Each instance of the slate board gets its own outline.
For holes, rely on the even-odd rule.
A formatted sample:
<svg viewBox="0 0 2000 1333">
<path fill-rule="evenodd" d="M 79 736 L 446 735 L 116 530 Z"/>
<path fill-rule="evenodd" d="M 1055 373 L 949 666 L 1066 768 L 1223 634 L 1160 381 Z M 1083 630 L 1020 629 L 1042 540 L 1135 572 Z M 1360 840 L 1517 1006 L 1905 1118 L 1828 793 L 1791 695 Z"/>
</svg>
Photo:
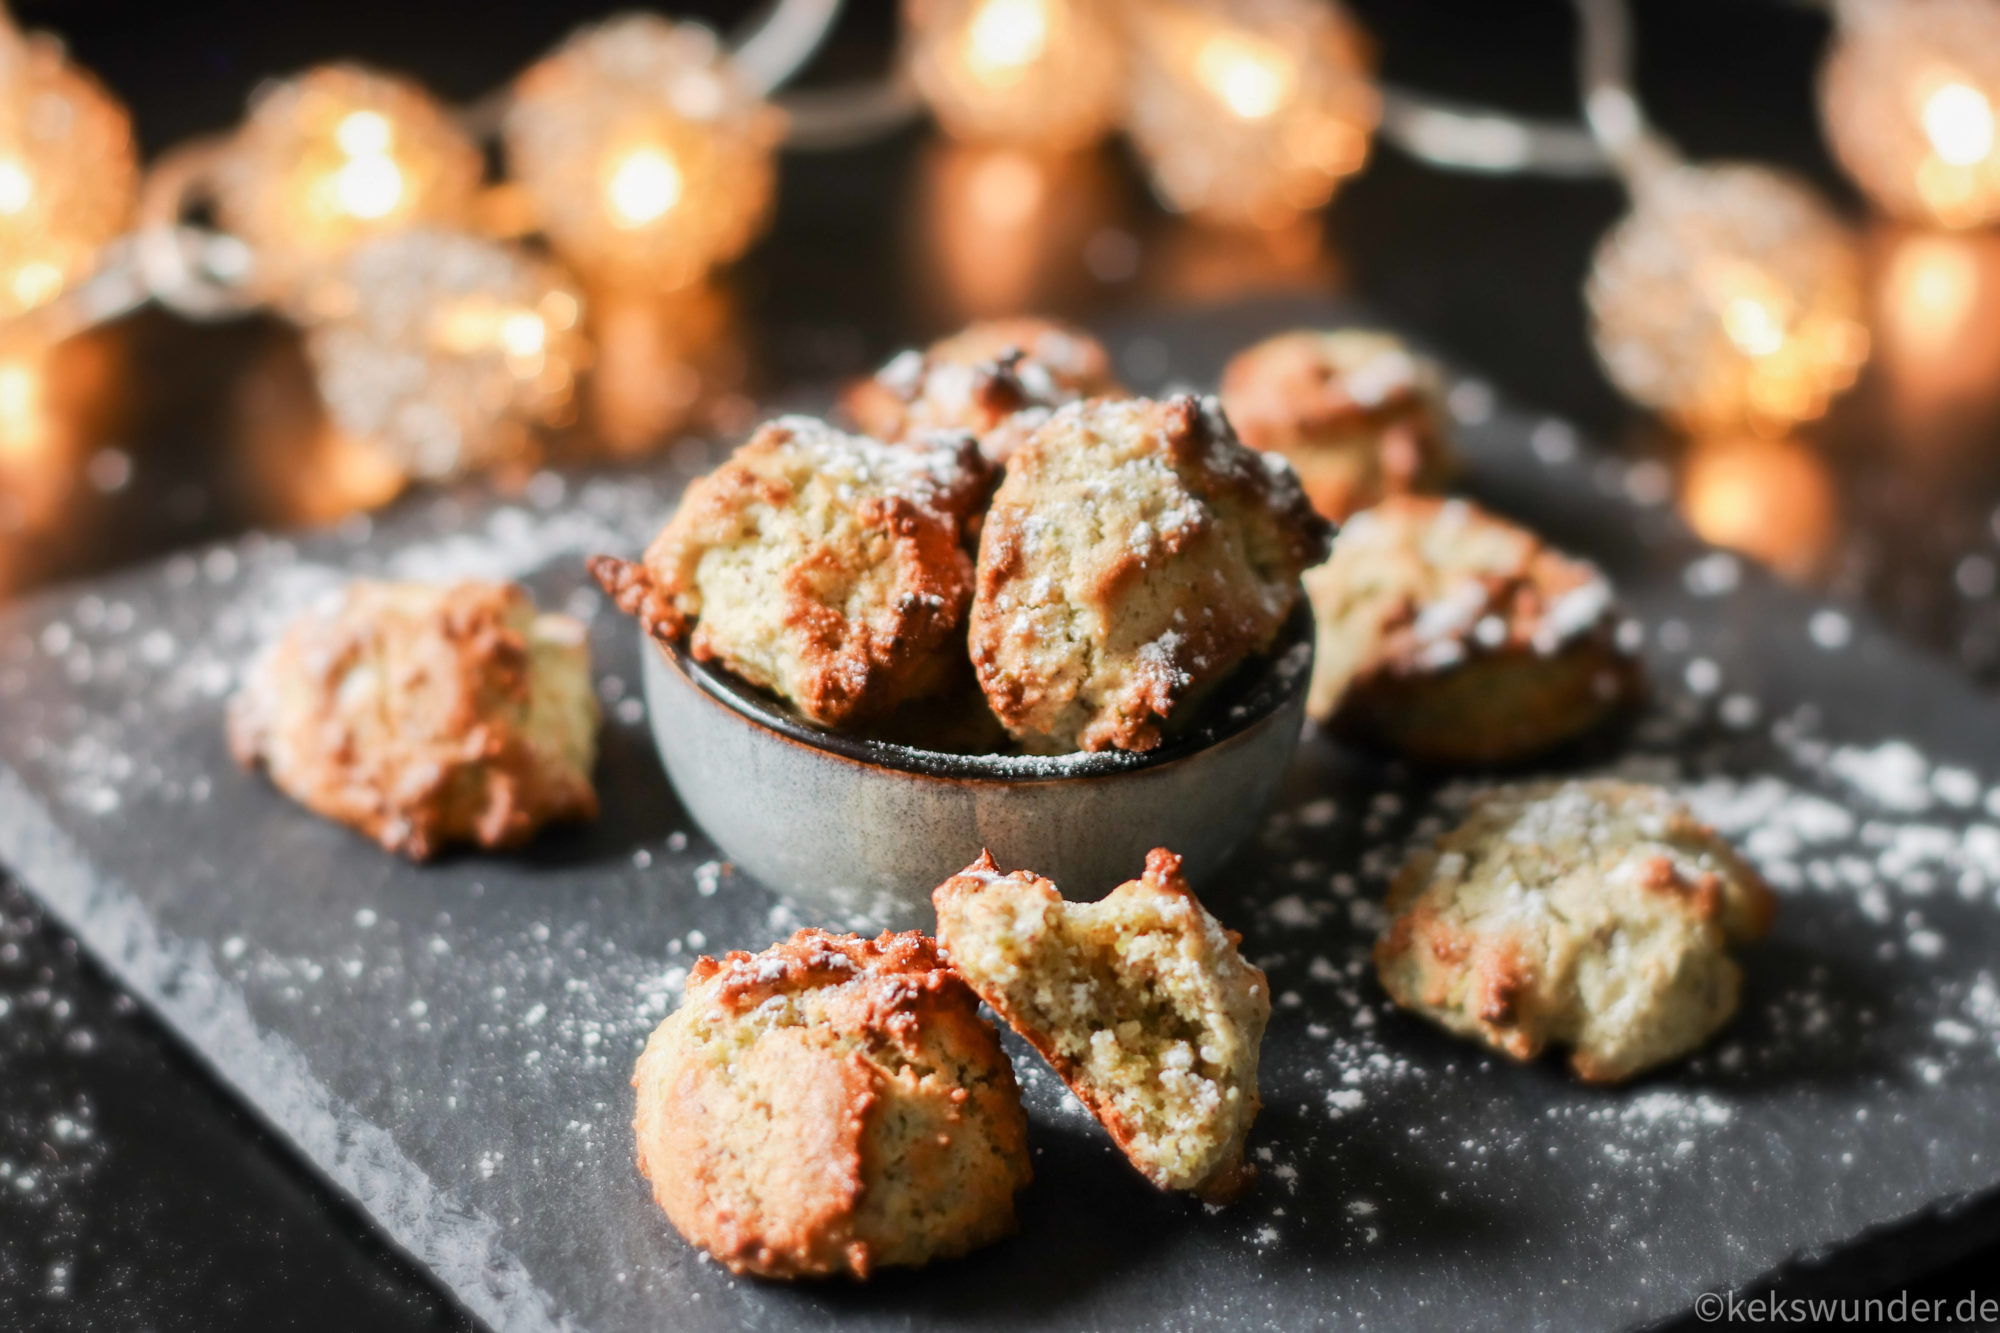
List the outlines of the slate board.
<svg viewBox="0 0 2000 1333">
<path fill-rule="evenodd" d="M 1461 379 L 1452 391 L 1477 494 L 1606 565 L 1644 629 L 1657 702 L 1634 729 L 1570 760 L 1675 781 L 1754 854 L 1783 892 L 1775 937 L 1751 952 L 1743 1014 L 1709 1053 L 1631 1089 L 1586 1090 L 1553 1065 L 1507 1065 L 1388 1009 L 1364 964 L 1383 882 L 1412 838 L 1437 830 L 1471 787 L 1431 785 L 1307 737 L 1270 826 L 1210 899 L 1271 975 L 1278 1004 L 1264 1053 L 1263 1183 L 1250 1201 L 1220 1212 L 1152 1193 L 1019 1045 L 1038 1179 L 1021 1199 L 1021 1236 L 968 1259 L 861 1285 L 772 1286 L 732 1278 L 681 1243 L 654 1208 L 632 1166 L 628 1066 L 698 952 L 761 947 L 801 924 L 784 902 L 718 864 L 667 788 L 643 730 L 632 629 L 583 584 L 578 553 L 636 549 L 715 450 L 688 442 L 649 472 L 534 479 L 522 495 L 437 494 L 296 542 L 259 537 L 18 605 L 0 623 L 0 858 L 281 1133 L 481 1317 L 498 1329 L 1045 1327 L 1292 1329 L 1310 1326 L 1592 1327 L 1653 1321 L 1889 1223 L 1966 1199 L 2000 1182 L 2000 990 L 1984 959 L 2000 957 L 2000 708 L 1847 611 L 1814 602 L 1690 541 L 1659 502 L 1659 475 L 1582 451 L 1565 424 L 1500 408 L 1485 385 Z M 590 615 L 606 707 L 601 821 L 508 858 L 466 857 L 414 869 L 295 809 L 224 756 L 220 702 L 255 643 L 308 597 L 350 573 L 521 575 L 547 603 Z M 1178 315 L 1111 334 L 1137 381 L 1210 383 L 1227 353 L 1263 332 L 1342 311 L 1270 304 Z"/>
</svg>

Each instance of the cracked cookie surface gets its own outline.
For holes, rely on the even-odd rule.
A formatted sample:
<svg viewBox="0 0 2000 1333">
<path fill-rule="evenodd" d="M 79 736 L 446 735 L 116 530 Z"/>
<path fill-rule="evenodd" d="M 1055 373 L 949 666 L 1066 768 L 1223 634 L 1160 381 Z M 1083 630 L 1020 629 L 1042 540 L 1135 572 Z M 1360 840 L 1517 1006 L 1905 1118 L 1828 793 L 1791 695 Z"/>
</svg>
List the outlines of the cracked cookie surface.
<svg viewBox="0 0 2000 1333">
<path fill-rule="evenodd" d="M 1331 559 L 1303 576 L 1315 617 L 1316 649 L 1308 712 L 1338 732 L 1441 766 L 1507 764 L 1528 758 L 1587 732 L 1635 700 L 1642 687 L 1639 666 L 1616 642 L 1617 611 L 1611 585 L 1595 567 L 1554 550 L 1532 533 L 1461 499 L 1400 496 L 1352 518 L 1336 540 Z"/>
<path fill-rule="evenodd" d="M 256 662 L 227 710 L 227 739 L 238 762 L 263 769 L 278 788 L 311 810 L 363 832 L 385 848 L 422 861 L 454 842 L 499 849 L 520 844 L 549 822 L 596 817 L 597 801 L 591 779 L 599 717 L 584 626 L 568 616 L 538 612 L 526 591 L 514 585 L 467 582 L 447 585 L 356 581 L 325 607 L 299 615 Z"/>
<path fill-rule="evenodd" d="M 1022 317 L 977 322 L 923 350 L 910 349 L 895 356 L 874 375 L 851 386 L 841 401 L 845 411 L 865 433 L 887 441 L 914 441 L 939 432 L 974 434 L 988 460 L 1001 465 L 1056 408 L 1081 399 L 1122 395 L 1103 345 L 1083 331 L 1048 319 Z"/>
<path fill-rule="evenodd" d="M 1015 1231 L 1014 1193 L 1030 1180 L 1024 1116 L 1010 1063 L 972 993 L 940 960 L 931 941 L 915 931 L 868 939 L 807 929 L 764 951 L 700 959 L 689 975 L 684 1003 L 653 1032 L 633 1073 L 638 1164 L 662 1209 L 684 1237 L 736 1272 L 783 1278 L 841 1275 L 862 1278 L 885 1266 L 912 1266 L 964 1253 Z"/>
<path fill-rule="evenodd" d="M 988 702 L 1016 740 L 1036 751 L 1151 749 L 1243 660 L 1269 647 L 1299 598 L 1299 574 L 1324 557 L 1330 528 L 1309 506 L 1289 464 L 1240 443 L 1213 401 L 1184 396 L 1167 400 L 1099 400 L 1061 408 L 1014 456 L 983 524 L 969 639 L 971 657 Z"/>
<path fill-rule="evenodd" d="M 765 425 L 716 470 L 690 485 L 676 513 L 637 563 L 600 555 L 591 561 L 592 572 L 618 605 L 661 642 L 685 641 L 697 660 L 718 662 L 754 686 L 773 691 L 825 726 L 839 726 L 875 717 L 947 683 L 972 592 L 972 564 L 962 542 L 966 524 L 987 492 L 989 471 L 969 436 L 936 437 L 905 447 L 841 432 L 813 418 L 785 417 Z"/>
</svg>

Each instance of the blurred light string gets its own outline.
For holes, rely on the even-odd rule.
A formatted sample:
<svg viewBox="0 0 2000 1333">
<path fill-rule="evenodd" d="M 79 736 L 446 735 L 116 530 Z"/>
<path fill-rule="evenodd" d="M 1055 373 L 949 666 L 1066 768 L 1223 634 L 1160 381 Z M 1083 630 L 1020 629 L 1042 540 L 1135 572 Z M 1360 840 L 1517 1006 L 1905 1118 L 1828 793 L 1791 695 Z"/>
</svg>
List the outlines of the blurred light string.
<svg viewBox="0 0 2000 1333">
<path fill-rule="evenodd" d="M 138 205 L 135 231 L 106 248 L 94 274 L 44 306 L 5 323 L 7 329 L 46 345 L 118 318 L 152 301 L 197 321 L 230 317 L 265 303 L 250 283 L 256 265 L 253 249 L 229 233 L 186 224 L 190 207 L 206 202 L 211 180 L 229 150 L 227 134 L 192 139 L 168 151 L 147 174 Z M 785 145 L 807 152 L 847 147 L 891 133 L 920 114 L 922 103 L 900 70 L 878 80 L 773 99 L 785 117 Z M 730 62 L 758 94 L 771 94 L 795 77 L 822 48 L 842 9 L 842 0 L 774 0 L 764 13 L 729 42 Z M 511 85 L 464 107 L 455 117 L 462 128 L 483 140 L 497 132 L 510 102 Z"/>
<path fill-rule="evenodd" d="M 135 233 L 107 249 L 97 273 L 48 306 L 23 317 L 16 326 L 53 341 L 121 316 L 152 299 L 191 319 L 227 318 L 263 303 L 251 282 L 256 260 L 250 246 L 223 232 L 186 224 L 189 209 L 206 200 L 209 181 L 228 149 L 226 136 L 187 141 L 162 157 L 145 179 Z M 1587 80 L 1590 127 L 1524 117 L 1384 85 L 1382 136 L 1409 156 L 1436 168 L 1479 174 L 1590 178 L 1612 173 L 1637 105 L 1617 76 Z M 894 132 L 922 116 L 924 103 L 900 62 L 887 76 L 846 86 L 774 97 L 785 118 L 784 145 L 796 151 L 829 151 L 860 145 Z M 758 93 L 776 93 L 820 52 L 842 10 L 842 0 L 776 0 L 730 43 L 730 61 Z M 456 118 L 464 130 L 483 138 L 494 134 L 506 114 L 512 88 L 504 88 L 461 109 Z M 1585 41 L 1586 63 L 1616 73 L 1625 59 L 1622 29 Z"/>
<path fill-rule="evenodd" d="M 1581 24 L 1578 46 L 1584 115 L 1582 123 L 1522 116 L 1388 84 L 1382 85 L 1381 138 L 1411 158 L 1437 169 L 1483 175 L 1584 179 L 1634 175 L 1679 161 L 1671 146 L 1649 126 L 1630 88 L 1630 33 L 1622 0 L 1575 0 Z M 255 259 L 248 246 L 224 233 L 185 225 L 188 208 L 203 200 L 206 182 L 227 142 L 220 137 L 185 143 L 162 158 L 145 181 L 137 235 L 108 249 L 100 274 L 28 318 L 42 335 L 59 337 L 118 316 L 153 298 L 191 318 L 221 318 L 259 303 L 247 290 Z M 894 132 L 923 115 L 923 102 L 900 59 L 887 75 L 841 87 L 786 94 L 772 98 L 785 117 L 784 146 L 797 151 L 824 151 L 856 146 Z M 729 43 L 731 63 L 759 93 L 776 93 L 819 53 L 841 13 L 843 0 L 776 0 Z M 459 111 L 460 126 L 482 138 L 494 133 L 505 114 L 511 90 L 504 88 Z"/>
</svg>

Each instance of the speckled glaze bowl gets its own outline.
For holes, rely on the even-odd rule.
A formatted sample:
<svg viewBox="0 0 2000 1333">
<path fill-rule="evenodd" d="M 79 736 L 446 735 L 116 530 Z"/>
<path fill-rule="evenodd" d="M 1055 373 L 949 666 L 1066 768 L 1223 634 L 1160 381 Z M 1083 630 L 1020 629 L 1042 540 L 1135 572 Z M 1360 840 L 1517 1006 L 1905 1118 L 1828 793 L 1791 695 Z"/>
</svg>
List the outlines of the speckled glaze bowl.
<svg viewBox="0 0 2000 1333">
<path fill-rule="evenodd" d="M 1139 872 L 1148 849 L 1164 845 L 1181 854 L 1195 884 L 1214 873 L 1261 824 L 1300 738 L 1313 652 L 1311 616 L 1302 599 L 1272 653 L 1249 664 L 1204 711 L 1202 724 L 1147 753 L 1103 752 L 1056 756 L 972 755 L 933 751 L 825 731 L 674 646 L 641 645 L 651 726 L 669 777 L 689 813 L 737 867 L 795 900 L 821 923 L 931 927 L 930 890 L 989 848 L 1003 867 L 1035 869 L 1076 898 L 1095 898 Z"/>
</svg>

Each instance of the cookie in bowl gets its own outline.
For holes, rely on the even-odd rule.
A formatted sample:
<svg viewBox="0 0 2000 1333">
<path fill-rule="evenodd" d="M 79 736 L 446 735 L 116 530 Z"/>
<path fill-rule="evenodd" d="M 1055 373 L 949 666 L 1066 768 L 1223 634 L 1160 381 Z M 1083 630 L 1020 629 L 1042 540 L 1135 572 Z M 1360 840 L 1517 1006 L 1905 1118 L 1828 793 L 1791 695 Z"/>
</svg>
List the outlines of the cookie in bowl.
<svg viewBox="0 0 2000 1333">
<path fill-rule="evenodd" d="M 985 519 L 979 543 L 978 578 L 968 645 L 986 700 L 1016 741 L 1032 751 L 1149 750 L 1193 714 L 1210 691 L 1248 657 L 1268 649 L 1299 598 L 1299 574 L 1325 557 L 1331 527 L 1308 504 L 1291 467 L 1280 457 L 1244 447 L 1214 402 L 1186 395 L 1166 400 L 1092 400 L 1060 409 L 1013 455 Z"/>
<path fill-rule="evenodd" d="M 498 849 L 523 843 L 548 822 L 595 817 L 598 805 L 591 778 L 599 719 L 584 628 L 571 617 L 538 612 L 526 590 L 514 585 L 468 582 L 446 585 L 360 581 L 349 585 L 329 607 L 300 615 L 256 662 L 227 709 L 227 737 L 232 754 L 245 766 L 263 768 L 277 787 L 305 807 L 374 838 L 384 848 L 423 861 L 453 842 Z"/>
<path fill-rule="evenodd" d="M 894 357 L 873 376 L 852 386 L 842 399 L 845 412 L 866 434 L 889 441 L 913 441 L 939 431 L 975 434 L 988 460 L 1002 465 L 1055 408 L 1080 399 L 1121 394 L 1105 350 L 1097 340 L 1078 329 L 1047 319 L 1023 317 L 977 322 L 921 351 L 907 350 Z"/>
<path fill-rule="evenodd" d="M 1589 1083 L 1619 1082 L 1698 1049 L 1737 1008 L 1742 974 L 1729 949 L 1763 936 L 1775 912 L 1775 900 L 1760 878 L 1729 846 L 1659 787 L 1604 780 L 1504 786 L 1479 797 L 1463 823 L 1411 858 L 1395 879 L 1386 905 L 1393 919 L 1373 951 L 1380 981 L 1398 1005 L 1524 1062 L 1553 1046 L 1567 1047 L 1572 1070 Z"/>
<path fill-rule="evenodd" d="M 964 527 L 990 488 L 989 469 L 969 435 L 934 435 L 901 447 L 842 432 L 814 418 L 785 416 L 764 426 L 719 468 L 690 485 L 677 512 L 638 562 L 595 556 L 590 570 L 618 605 L 661 642 L 686 641 L 697 660 L 718 663 L 751 684 L 779 695 L 816 723 L 839 727 L 883 715 L 902 702 L 948 685 L 972 593 L 972 563 L 963 546 Z"/>
<path fill-rule="evenodd" d="M 1447 430 L 1440 375 L 1434 364 L 1413 352 L 1394 334 L 1361 329 L 1326 331 L 1299 330 L 1271 337 L 1235 355 L 1224 371 L 1220 391 L 1224 407 L 1244 441 L 1254 448 L 1282 452 L 1298 471 L 1308 496 L 1320 512 L 1337 523 L 1391 495 L 1440 490 L 1459 469 Z"/>
<path fill-rule="evenodd" d="M 959 975 L 1048 1061 L 1141 1173 L 1159 1188 L 1192 1191 L 1210 1203 L 1240 1196 L 1255 1177 L 1243 1154 L 1246 1137 L 1260 1106 L 1257 1066 L 1271 1002 L 1266 977 L 1238 953 L 1239 938 L 1210 916 L 1181 876 L 1181 858 L 1160 847 L 1148 854 L 1143 874 L 1094 903 L 1066 903 L 1051 882 L 1029 871 L 1002 873 L 989 852 L 934 891 L 939 941 Z"/>
<path fill-rule="evenodd" d="M 736 1272 L 783 1279 L 840 1275 L 864 1278 L 883 1266 L 913 1266 L 967 1252 L 1015 1231 L 1014 1193 L 1030 1180 L 1025 1119 L 1011 1065 L 970 989 L 940 961 L 930 939 L 914 932 L 864 939 L 808 929 L 758 954 L 732 952 L 720 961 L 704 956 L 690 972 L 683 1004 L 652 1033 L 633 1074 L 638 1165 L 664 1212 L 684 1237 Z"/>
<path fill-rule="evenodd" d="M 1523 760 L 1586 733 L 1635 700 L 1642 686 L 1638 663 L 1616 645 L 1616 610 L 1610 585 L 1593 566 L 1555 551 L 1530 532 L 1461 500 L 1400 495 L 1354 517 L 1341 532 L 1329 561 L 1304 575 L 1316 622 L 1316 656 L 1308 712 L 1338 733 L 1438 766 L 1502 765 Z"/>
</svg>

